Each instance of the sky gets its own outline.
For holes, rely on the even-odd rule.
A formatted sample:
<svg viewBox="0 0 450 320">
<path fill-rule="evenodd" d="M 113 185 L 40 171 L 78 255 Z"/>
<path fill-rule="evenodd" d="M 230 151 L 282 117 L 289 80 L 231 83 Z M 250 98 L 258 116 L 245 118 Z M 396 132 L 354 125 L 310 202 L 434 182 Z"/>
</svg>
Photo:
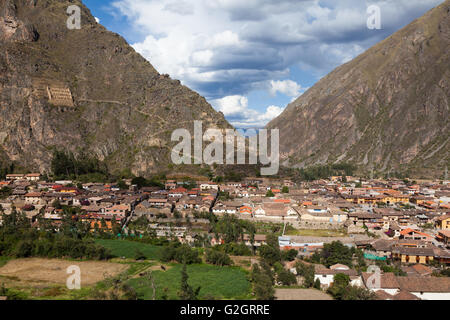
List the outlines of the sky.
<svg viewBox="0 0 450 320">
<path fill-rule="evenodd" d="M 347 62 L 444 1 L 441 0 L 134 0 L 82 0 L 98 21 L 108 29 L 121 35 L 162 74 L 167 74 L 204 96 L 215 109 L 224 113 L 227 120 L 237 128 L 261 128 L 281 113 L 286 106 L 297 98 L 321 78 L 340 65 Z M 380 22 L 379 27 L 369 28 L 367 20 Z M 379 21 L 375 17 L 374 4 L 379 10 Z"/>
</svg>

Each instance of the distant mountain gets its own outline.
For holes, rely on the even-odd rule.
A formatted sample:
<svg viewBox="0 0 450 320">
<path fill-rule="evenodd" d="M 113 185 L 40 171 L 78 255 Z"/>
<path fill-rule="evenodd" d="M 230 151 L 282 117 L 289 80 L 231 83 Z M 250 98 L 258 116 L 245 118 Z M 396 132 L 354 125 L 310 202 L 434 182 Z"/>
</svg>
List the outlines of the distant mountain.
<svg viewBox="0 0 450 320">
<path fill-rule="evenodd" d="M 442 173 L 446 166 L 450 167 L 449 120 L 450 82 L 450 1 L 448 0 L 351 61 L 337 68 L 289 105 L 281 115 L 269 123 L 266 128 L 280 128 L 280 148 L 285 164 L 294 167 L 303 167 L 318 164 L 345 162 L 354 162 L 367 171 L 387 172 L 391 170 L 406 171 L 417 174 Z"/>
<path fill-rule="evenodd" d="M 89 10 L 79 1 L 47 0 L 0 0 L 0 161 L 13 161 L 30 169 L 43 171 L 49 169 L 53 149 L 72 151 L 76 154 L 83 152 L 106 162 L 111 170 L 131 169 L 135 174 L 145 174 L 169 167 L 171 146 L 170 137 L 175 128 L 186 128 L 192 131 L 194 120 L 203 120 L 205 127 L 231 128 L 221 113 L 216 112 L 200 95 L 165 75 L 161 75 L 120 36 L 108 31 L 95 21 Z M 69 30 L 66 23 L 68 18 L 67 9 L 69 5 L 78 5 L 81 9 L 81 30 Z"/>
</svg>

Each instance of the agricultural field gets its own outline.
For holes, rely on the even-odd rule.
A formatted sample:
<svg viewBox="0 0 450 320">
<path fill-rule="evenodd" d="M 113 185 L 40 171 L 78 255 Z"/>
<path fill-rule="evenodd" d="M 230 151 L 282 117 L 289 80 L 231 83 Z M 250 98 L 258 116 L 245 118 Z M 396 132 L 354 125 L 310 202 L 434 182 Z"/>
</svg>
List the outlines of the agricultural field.
<svg viewBox="0 0 450 320">
<path fill-rule="evenodd" d="M 202 264 L 200 265 L 191 265 L 187 266 L 187 271 L 189 278 L 188 283 L 195 289 L 200 286 L 199 299 L 251 299 L 251 285 L 247 278 L 248 273 L 239 267 L 221 267 Z M 167 299 L 171 300 L 178 299 L 177 293 L 180 287 L 182 265 L 178 264 L 172 264 L 166 271 L 156 268 L 152 273 L 156 290 L 156 300 Z M 128 284 L 135 288 L 140 298 L 147 299 L 152 299 L 153 295 L 153 291 L 151 283 L 146 277 L 129 279 Z"/>
<path fill-rule="evenodd" d="M 56 284 L 65 284 L 68 276 L 67 271 L 67 267 L 74 265 L 80 267 L 81 273 L 81 279 L 82 285 L 92 285 L 104 279 L 105 275 L 112 276 L 116 275 L 126 270 L 128 266 L 124 264 L 113 263 L 100 261 L 75 261 L 56 259 L 28 258 L 16 259 L 8 261 L 5 265 L 0 268 L 0 276 L 8 278 L 16 278 L 22 281 L 35 283 L 42 282 Z"/>
<path fill-rule="evenodd" d="M 113 240 L 97 239 L 96 243 L 101 245 L 110 250 L 113 256 L 118 257 L 124 257 L 128 259 L 134 259 L 136 254 L 138 250 L 143 253 L 148 260 L 159 260 L 162 248 L 162 247 L 144 243 L 124 240 Z"/>
<path fill-rule="evenodd" d="M 56 259 L 30 258 L 19 259 L 0 257 L 0 288 L 3 284 L 19 299 L 62 300 L 79 300 L 108 298 L 113 289 L 110 285 L 117 279 L 135 289 L 139 299 L 153 299 L 153 288 L 148 273 L 153 277 L 156 290 L 155 299 L 178 299 L 178 292 L 180 288 L 182 265 L 177 263 L 163 263 L 159 261 L 163 247 L 156 246 L 143 243 L 123 240 L 110 240 L 98 239 L 97 243 L 109 249 L 114 257 L 108 261 L 88 261 Z M 232 257 L 236 265 L 223 267 L 206 264 L 187 265 L 187 270 L 189 278 L 188 282 L 194 289 L 200 286 L 199 299 L 252 299 L 251 292 L 251 285 L 248 279 L 249 270 L 252 257 Z M 67 268 L 72 265 L 78 265 L 81 270 L 81 290 L 70 290 L 65 286 L 68 277 Z M 138 250 L 145 255 L 146 259 L 141 261 L 135 261 L 135 255 Z"/>
<path fill-rule="evenodd" d="M 83 261 L 56 259 L 30 258 L 14 259 L 7 260 L 2 257 L 0 263 L 6 262 L 0 266 L 0 286 L 4 285 L 15 293 L 17 299 L 39 299 L 50 300 L 52 299 L 63 300 L 67 299 L 74 300 L 90 298 L 91 290 L 97 283 L 102 281 L 106 278 L 116 276 L 127 271 L 131 265 L 101 261 Z M 68 277 L 67 268 L 73 265 L 79 266 L 81 273 L 81 290 L 67 290 L 66 283 Z"/>
</svg>

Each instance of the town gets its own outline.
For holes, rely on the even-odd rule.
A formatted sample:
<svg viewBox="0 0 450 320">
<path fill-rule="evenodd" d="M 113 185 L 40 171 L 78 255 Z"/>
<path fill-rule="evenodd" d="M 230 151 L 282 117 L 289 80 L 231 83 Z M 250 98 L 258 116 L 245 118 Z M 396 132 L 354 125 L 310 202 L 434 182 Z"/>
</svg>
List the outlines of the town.
<svg viewBox="0 0 450 320">
<path fill-rule="evenodd" d="M 311 288 L 324 297 L 343 298 L 348 292 L 348 286 L 362 290 L 370 299 L 389 300 L 420 300 L 437 299 L 450 300 L 449 266 L 450 262 L 450 181 L 412 181 L 408 179 L 365 179 L 349 176 L 332 176 L 327 179 L 296 182 L 289 179 L 277 179 L 257 177 L 247 177 L 238 182 L 222 182 L 198 181 L 184 177 L 166 179 L 158 185 L 147 186 L 144 178 L 125 179 L 115 183 L 79 183 L 70 180 L 49 182 L 39 173 L 9 174 L 0 183 L 0 224 L 13 213 L 25 215 L 32 228 L 38 229 L 50 225 L 57 233 L 70 211 L 70 219 L 87 225 L 91 234 L 109 234 L 109 238 L 117 239 L 150 237 L 178 243 L 193 248 L 237 247 L 224 251 L 234 258 L 238 256 L 250 257 L 247 266 L 254 274 L 259 266 L 273 270 L 274 299 L 302 299 L 295 293 L 302 288 Z M 373 285 L 369 265 L 378 267 L 378 286 Z M 271 260 L 277 251 L 283 258 Z M 230 231 L 235 225 L 240 227 L 239 232 Z M 215 260 L 207 254 L 207 260 Z M 223 221 L 222 228 L 216 227 Z"/>
</svg>

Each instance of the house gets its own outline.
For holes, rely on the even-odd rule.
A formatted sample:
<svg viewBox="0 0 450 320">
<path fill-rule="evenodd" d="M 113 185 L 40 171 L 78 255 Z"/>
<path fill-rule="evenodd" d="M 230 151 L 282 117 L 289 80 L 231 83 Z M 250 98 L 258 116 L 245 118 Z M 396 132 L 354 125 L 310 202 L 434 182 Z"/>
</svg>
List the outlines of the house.
<svg viewBox="0 0 450 320">
<path fill-rule="evenodd" d="M 165 184 L 165 189 L 167 190 L 171 190 L 176 188 L 177 186 L 177 184 L 175 180 L 167 180 Z"/>
<path fill-rule="evenodd" d="M 245 245 L 249 247 L 253 246 L 258 247 L 259 247 L 262 245 L 268 244 L 266 242 L 266 235 L 262 235 L 258 234 L 254 235 L 254 238 L 253 245 L 250 238 L 250 235 L 246 234 L 244 234 L 243 239 Z"/>
<path fill-rule="evenodd" d="M 392 250 L 395 245 L 395 242 L 391 240 L 379 239 L 371 244 L 372 249 L 374 250 L 377 256 L 390 258 L 389 257 L 391 256 Z"/>
<path fill-rule="evenodd" d="M 42 193 L 38 192 L 29 192 L 24 195 L 26 205 L 37 205 L 42 204 L 43 199 L 42 198 Z"/>
<path fill-rule="evenodd" d="M 254 211 L 255 217 L 260 218 L 278 219 L 282 220 L 287 219 L 297 219 L 298 215 L 297 211 L 290 207 L 285 205 L 286 204 L 280 203 L 268 202 L 258 206 Z"/>
<path fill-rule="evenodd" d="M 245 205 L 239 208 L 239 213 L 242 215 L 246 215 L 251 216 L 253 212 L 253 208 L 249 206 Z"/>
<path fill-rule="evenodd" d="M 319 280 L 322 288 L 326 289 L 332 285 L 334 281 L 334 276 L 337 274 L 347 274 L 350 278 L 350 284 L 354 286 L 362 286 L 362 282 L 361 278 L 355 270 L 348 268 L 347 269 L 338 266 L 336 269 L 316 268 L 314 277 L 314 281 Z"/>
<path fill-rule="evenodd" d="M 182 187 L 178 187 L 169 191 L 168 196 L 174 198 L 179 198 L 183 197 L 183 195 L 187 193 L 187 189 L 186 189 Z"/>
<path fill-rule="evenodd" d="M 397 247 L 392 250 L 392 255 L 394 259 L 399 259 L 403 263 L 412 263 L 417 264 L 415 263 L 427 264 L 434 260 L 435 253 L 433 248 L 429 247 L 425 248 L 409 247 Z"/>
<path fill-rule="evenodd" d="M 39 181 L 41 176 L 40 173 L 30 173 L 25 175 L 25 179 L 29 181 Z"/>
<path fill-rule="evenodd" d="M 130 211 L 130 207 L 127 205 L 122 205 L 124 204 L 120 205 L 114 205 L 105 209 L 105 214 L 108 215 L 117 216 L 122 218 L 127 217 L 127 216 Z"/>
<path fill-rule="evenodd" d="M 400 290 L 400 286 L 394 273 L 383 273 L 378 275 L 373 273 L 369 273 L 363 272 L 362 275 L 362 281 L 366 288 L 374 292 L 383 291 L 388 294 L 393 295 L 397 294 Z"/>
<path fill-rule="evenodd" d="M 429 242 L 433 241 L 433 237 L 432 236 L 422 232 L 410 228 L 406 228 L 400 232 L 400 239 L 414 240 L 418 240 L 429 241 Z"/>
<path fill-rule="evenodd" d="M 12 181 L 25 179 L 25 175 L 23 174 L 7 174 L 6 176 L 6 180 L 12 180 Z"/>
<path fill-rule="evenodd" d="M 450 230 L 440 230 L 439 232 L 438 230 L 438 235 L 436 236 L 437 240 L 443 242 L 444 245 L 448 248 L 450 248 Z"/>
<path fill-rule="evenodd" d="M 423 300 L 450 300 L 450 278 L 446 277 L 397 277 L 397 282 L 399 283 L 400 289 L 409 292 L 419 298 Z"/>
<path fill-rule="evenodd" d="M 202 182 L 204 183 L 200 183 L 200 188 L 202 191 L 207 190 L 212 190 L 210 189 L 217 190 L 218 192 L 219 187 L 217 183 L 209 182 Z"/>
<path fill-rule="evenodd" d="M 403 266 L 401 269 L 409 276 L 431 276 L 433 272 L 433 270 L 429 267 L 425 265 L 421 264 L 416 264 L 412 266 Z"/>
<path fill-rule="evenodd" d="M 446 215 L 441 216 L 437 218 L 436 225 L 437 228 L 443 230 L 450 230 L 450 214 L 446 214 Z"/>
</svg>

